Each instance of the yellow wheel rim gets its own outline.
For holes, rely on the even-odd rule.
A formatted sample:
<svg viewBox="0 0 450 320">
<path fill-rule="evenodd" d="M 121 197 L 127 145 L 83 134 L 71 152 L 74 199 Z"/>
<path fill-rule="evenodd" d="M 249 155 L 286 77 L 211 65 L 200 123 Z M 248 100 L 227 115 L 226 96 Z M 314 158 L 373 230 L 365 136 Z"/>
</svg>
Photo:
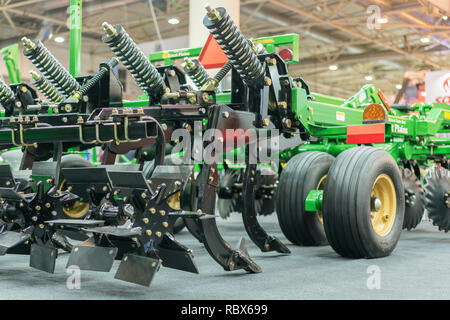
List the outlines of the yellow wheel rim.
<svg viewBox="0 0 450 320">
<path fill-rule="evenodd" d="M 83 203 L 79 201 L 75 201 L 72 205 L 63 207 L 63 211 L 68 217 L 76 219 L 81 218 L 86 215 L 89 209 L 89 203 Z"/>
<path fill-rule="evenodd" d="M 167 204 L 174 210 L 180 210 L 181 208 L 181 192 L 178 192 L 174 194 L 167 200 Z"/>
<path fill-rule="evenodd" d="M 78 219 L 84 217 L 87 213 L 89 209 L 89 203 L 83 203 L 79 201 L 75 201 L 72 205 L 64 206 L 62 209 L 65 215 L 69 217 L 74 219 Z M 66 182 L 65 178 L 61 183 L 58 189 L 60 191 L 62 191 L 66 183 Z"/>
<path fill-rule="evenodd" d="M 319 181 L 319 182 L 316 189 L 319 190 L 323 190 L 324 188 L 325 183 L 327 176 L 328 175 L 324 175 Z M 320 210 L 320 212 L 317 212 L 317 216 L 319 220 L 322 225 L 324 224 L 323 219 L 323 214 Z"/>
<path fill-rule="evenodd" d="M 372 188 L 371 201 L 371 211 L 370 216 L 372 225 L 376 234 L 382 237 L 386 236 L 392 229 L 395 221 L 397 204 L 395 187 L 390 177 L 385 174 L 381 174 L 376 180 Z"/>
</svg>

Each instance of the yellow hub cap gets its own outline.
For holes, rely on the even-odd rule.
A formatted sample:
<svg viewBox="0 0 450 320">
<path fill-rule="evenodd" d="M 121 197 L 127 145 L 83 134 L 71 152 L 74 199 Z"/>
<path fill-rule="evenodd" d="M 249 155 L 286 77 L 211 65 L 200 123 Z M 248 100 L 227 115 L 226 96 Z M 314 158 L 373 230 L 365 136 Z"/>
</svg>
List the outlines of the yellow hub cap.
<svg viewBox="0 0 450 320">
<path fill-rule="evenodd" d="M 328 175 L 324 175 L 319 181 L 319 182 L 316 189 L 319 190 L 323 190 L 324 188 L 325 183 L 327 176 Z M 317 216 L 321 224 L 323 225 L 323 215 L 321 211 L 317 213 Z"/>
<path fill-rule="evenodd" d="M 385 174 L 381 174 L 376 180 L 372 188 L 371 201 L 371 214 L 370 212 L 371 222 L 374 230 L 379 236 L 384 237 L 391 231 L 395 221 L 397 204 L 396 201 L 396 192 L 395 187 L 390 177 Z"/>
<path fill-rule="evenodd" d="M 64 214 L 71 218 L 76 219 L 78 219 L 84 217 L 87 213 L 89 209 L 89 203 L 83 203 L 79 201 L 77 201 L 72 204 L 73 205 L 63 206 L 62 210 L 63 210 Z M 66 182 L 65 178 L 61 183 L 58 189 L 60 192 L 64 189 Z"/>
</svg>

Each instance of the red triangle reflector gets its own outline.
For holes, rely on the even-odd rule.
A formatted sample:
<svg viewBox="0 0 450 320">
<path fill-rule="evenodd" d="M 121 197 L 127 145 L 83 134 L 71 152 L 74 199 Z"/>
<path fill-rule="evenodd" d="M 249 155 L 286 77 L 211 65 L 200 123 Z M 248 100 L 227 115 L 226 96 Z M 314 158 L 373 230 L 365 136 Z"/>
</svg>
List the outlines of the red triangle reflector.
<svg viewBox="0 0 450 320">
<path fill-rule="evenodd" d="M 220 68 L 224 66 L 228 61 L 228 59 L 222 49 L 212 35 L 210 34 L 206 43 L 199 57 L 200 63 L 207 69 L 211 69 Z"/>
</svg>

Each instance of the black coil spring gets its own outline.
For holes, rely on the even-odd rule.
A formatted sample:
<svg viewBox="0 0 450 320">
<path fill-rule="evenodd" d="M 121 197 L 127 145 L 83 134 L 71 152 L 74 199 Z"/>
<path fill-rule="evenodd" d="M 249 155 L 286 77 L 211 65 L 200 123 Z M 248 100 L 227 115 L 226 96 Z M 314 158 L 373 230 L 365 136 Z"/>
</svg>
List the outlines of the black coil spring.
<svg viewBox="0 0 450 320">
<path fill-rule="evenodd" d="M 0 105 L 4 106 L 5 107 L 9 106 L 14 101 L 15 97 L 14 93 L 13 92 L 9 87 L 10 86 L 6 85 L 0 78 Z"/>
<path fill-rule="evenodd" d="M 231 69 L 232 68 L 232 64 L 229 60 L 219 71 L 214 78 L 218 81 L 216 82 L 221 82 Z"/>
<path fill-rule="evenodd" d="M 112 69 L 118 65 L 118 59 L 114 58 L 102 64 L 99 71 L 81 87 L 79 93 L 83 96 L 87 94 L 93 87 L 99 83 L 101 79 L 107 75 L 111 69 Z"/>
<path fill-rule="evenodd" d="M 55 103 L 59 103 L 63 101 L 64 97 L 56 90 L 54 86 L 43 77 L 34 72 L 30 72 L 31 75 L 34 80 L 34 81 L 33 85 L 37 87 L 40 92 L 51 102 Z"/>
<path fill-rule="evenodd" d="M 209 30 L 229 59 L 238 73 L 239 73 L 244 83 L 250 86 L 255 85 L 262 79 L 265 71 L 262 63 L 258 60 L 257 56 L 249 42 L 244 37 L 234 22 L 224 8 L 218 8 L 216 9 L 220 16 L 218 19 L 210 19 L 207 14 L 205 17 L 203 23 Z"/>
<path fill-rule="evenodd" d="M 121 26 L 112 26 L 104 22 L 103 26 L 106 32 L 102 38 L 103 42 L 107 44 L 111 48 L 114 53 L 124 65 L 128 69 L 135 79 L 140 88 L 150 96 L 153 97 L 162 95 L 165 89 L 163 80 L 157 69 L 153 66 L 143 52 L 138 48 L 136 44 Z M 114 28 L 112 32 L 110 27 Z M 108 33 L 109 31 L 113 33 Z"/>
<path fill-rule="evenodd" d="M 24 55 L 28 57 L 31 61 L 57 90 L 65 95 L 70 96 L 75 91 L 79 90 L 80 85 L 76 80 L 45 47 L 40 40 L 31 41 L 34 45 L 29 44 L 31 43 L 29 39 L 22 39 L 25 46 Z"/>
<path fill-rule="evenodd" d="M 192 60 L 190 59 L 185 59 L 186 63 L 184 70 L 185 72 L 194 83 L 198 89 L 200 89 L 206 84 L 207 84 L 210 79 L 210 77 L 206 70 L 197 59 Z"/>
</svg>

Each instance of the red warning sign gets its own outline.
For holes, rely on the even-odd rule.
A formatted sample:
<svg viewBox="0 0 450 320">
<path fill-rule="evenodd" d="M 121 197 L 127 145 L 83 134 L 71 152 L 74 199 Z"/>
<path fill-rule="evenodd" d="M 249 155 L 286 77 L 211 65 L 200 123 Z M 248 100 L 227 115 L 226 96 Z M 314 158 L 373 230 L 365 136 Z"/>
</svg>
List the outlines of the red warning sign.
<svg viewBox="0 0 450 320">
<path fill-rule="evenodd" d="M 217 42 L 212 35 L 210 35 L 199 57 L 200 63 L 207 69 L 211 69 L 220 68 L 224 66 L 228 61 L 227 57 Z"/>
</svg>

